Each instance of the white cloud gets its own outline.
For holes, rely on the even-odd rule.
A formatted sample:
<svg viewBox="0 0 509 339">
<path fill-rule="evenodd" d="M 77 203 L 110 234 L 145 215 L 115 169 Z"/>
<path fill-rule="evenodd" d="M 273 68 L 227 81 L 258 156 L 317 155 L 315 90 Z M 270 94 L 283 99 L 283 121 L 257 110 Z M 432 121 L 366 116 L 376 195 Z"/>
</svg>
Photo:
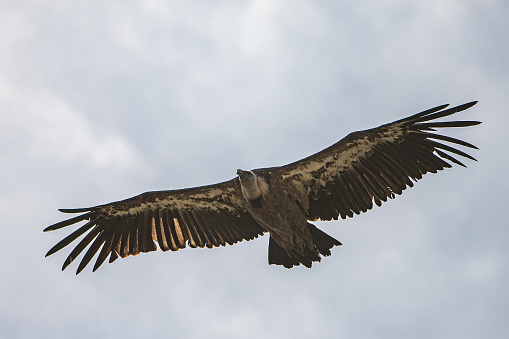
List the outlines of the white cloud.
<svg viewBox="0 0 509 339">
<path fill-rule="evenodd" d="M 25 147 L 25 155 L 34 159 L 50 159 L 63 163 L 70 163 L 75 162 L 81 165 L 87 165 L 98 168 L 103 168 L 113 165 L 120 168 L 134 167 L 142 160 L 132 145 L 115 131 L 109 131 L 105 128 L 101 128 L 100 122 L 95 122 L 92 126 L 85 115 L 77 112 L 63 100 L 44 88 L 21 88 L 5 82 L 0 82 L 1 108 L 7 114 L 2 128 L 4 137 L 12 138 L 11 148 L 14 144 Z M 93 126 L 100 128 L 94 131 Z"/>
</svg>

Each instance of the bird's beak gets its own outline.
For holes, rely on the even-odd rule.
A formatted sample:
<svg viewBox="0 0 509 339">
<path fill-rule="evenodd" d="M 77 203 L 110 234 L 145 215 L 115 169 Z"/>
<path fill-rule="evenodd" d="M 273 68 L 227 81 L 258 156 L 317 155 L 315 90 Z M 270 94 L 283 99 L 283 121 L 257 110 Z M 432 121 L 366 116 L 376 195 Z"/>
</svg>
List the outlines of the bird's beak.
<svg viewBox="0 0 509 339">
<path fill-rule="evenodd" d="M 238 169 L 236 173 L 237 173 L 237 175 L 241 176 L 243 172 L 243 170 L 239 169 Z"/>
</svg>

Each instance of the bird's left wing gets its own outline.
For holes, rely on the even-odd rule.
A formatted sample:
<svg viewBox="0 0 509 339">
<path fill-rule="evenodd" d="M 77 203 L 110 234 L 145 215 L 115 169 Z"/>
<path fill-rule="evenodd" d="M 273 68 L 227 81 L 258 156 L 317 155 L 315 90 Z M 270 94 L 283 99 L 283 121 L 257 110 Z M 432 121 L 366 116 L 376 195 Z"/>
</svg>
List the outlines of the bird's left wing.
<svg viewBox="0 0 509 339">
<path fill-rule="evenodd" d="M 349 217 L 371 209 L 374 203 L 380 206 L 381 202 L 400 194 L 407 187 L 413 187 L 412 180 L 416 181 L 429 172 L 433 173 L 451 166 L 446 160 L 464 166 L 461 162 L 451 155 L 452 153 L 475 161 L 473 157 L 456 148 L 438 141 L 472 148 L 476 147 L 464 141 L 440 134 L 433 133 L 436 128 L 473 126 L 481 123 L 476 121 L 452 121 L 438 122 L 434 120 L 468 109 L 477 102 L 471 102 L 453 108 L 445 109 L 448 105 L 439 106 L 400 120 L 368 130 L 353 132 L 335 144 L 317 153 L 299 161 L 280 167 L 265 169 L 288 183 L 287 187 L 294 189 L 294 197 L 305 210 L 308 220 L 328 220 Z"/>
<path fill-rule="evenodd" d="M 62 271 L 88 246 L 89 247 L 77 269 L 77 274 L 83 270 L 97 252 L 101 249 L 94 267 L 94 271 L 109 257 L 110 264 L 118 258 L 157 250 L 155 241 L 163 251 L 176 251 L 189 245 L 193 247 L 204 247 L 223 246 L 241 241 L 254 239 L 265 232 L 246 210 L 239 197 L 240 192 L 238 178 L 212 185 L 178 190 L 147 192 L 131 198 L 94 207 L 75 209 L 60 209 L 66 213 L 83 213 L 78 216 L 47 227 L 44 231 L 52 231 L 84 221 L 88 221 L 49 250 L 46 257 L 62 249 L 81 236 L 86 234 L 71 252 L 63 264 Z"/>
</svg>

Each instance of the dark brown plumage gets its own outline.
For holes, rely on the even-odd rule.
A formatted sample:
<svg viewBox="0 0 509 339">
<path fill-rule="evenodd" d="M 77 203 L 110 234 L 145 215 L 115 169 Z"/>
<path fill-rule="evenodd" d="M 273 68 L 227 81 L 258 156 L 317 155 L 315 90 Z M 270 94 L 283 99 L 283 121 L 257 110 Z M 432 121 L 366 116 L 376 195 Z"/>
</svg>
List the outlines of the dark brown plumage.
<svg viewBox="0 0 509 339">
<path fill-rule="evenodd" d="M 333 145 L 309 157 L 284 166 L 237 172 L 239 176 L 231 180 L 213 185 L 177 190 L 149 192 L 124 200 L 88 208 L 62 209 L 63 213 L 83 213 L 78 216 L 47 227 L 44 231 L 56 230 L 84 221 L 88 221 L 50 249 L 46 256 L 53 254 L 85 235 L 72 251 L 63 264 L 63 270 L 88 247 L 77 269 L 80 273 L 98 252 L 94 271 L 109 257 L 110 264 L 118 258 L 156 250 L 158 245 L 163 251 L 175 251 L 185 247 L 215 247 L 253 239 L 266 232 L 270 232 L 269 262 L 287 267 L 303 264 L 308 267 L 330 253 L 330 249 L 341 243 L 307 222 L 319 219 L 328 220 L 351 217 L 371 209 L 374 202 L 377 206 L 401 193 L 428 172 L 435 173 L 454 164 L 465 166 L 456 156 L 475 160 L 471 155 L 441 142 L 477 149 L 472 144 L 451 137 L 433 133 L 439 128 L 475 126 L 479 121 L 454 121 L 438 122 L 434 120 L 468 109 L 477 102 L 473 102 L 447 109 L 447 105 L 439 106 L 400 120 L 371 129 L 352 133 Z"/>
</svg>

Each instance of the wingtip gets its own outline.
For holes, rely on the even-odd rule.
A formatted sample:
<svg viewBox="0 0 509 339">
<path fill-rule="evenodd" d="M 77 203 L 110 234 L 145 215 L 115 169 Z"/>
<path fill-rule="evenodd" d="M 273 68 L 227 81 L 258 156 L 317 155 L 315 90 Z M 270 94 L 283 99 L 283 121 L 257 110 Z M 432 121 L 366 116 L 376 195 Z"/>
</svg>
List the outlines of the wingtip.
<svg viewBox="0 0 509 339">
<path fill-rule="evenodd" d="M 62 267 L 62 271 L 63 271 L 73 262 L 74 258 L 72 258 L 71 253 L 66 259 L 64 262 Z"/>
<path fill-rule="evenodd" d="M 474 101 L 472 101 L 458 106 L 458 111 L 462 111 L 468 109 L 473 106 L 477 104 L 479 102 L 476 100 Z"/>
<path fill-rule="evenodd" d="M 57 224 L 49 226 L 44 229 L 43 228 L 43 232 L 49 232 L 53 231 L 57 229 L 59 229 L 59 227 L 55 226 Z"/>
<path fill-rule="evenodd" d="M 88 219 L 92 218 L 91 217 L 92 212 L 90 212 L 62 221 L 49 226 L 44 229 L 43 228 L 43 232 L 53 231 L 79 222 Z"/>
<path fill-rule="evenodd" d="M 73 209 L 59 209 L 57 210 L 63 213 L 80 213 L 89 212 L 93 210 L 92 208 L 77 208 Z"/>
<path fill-rule="evenodd" d="M 80 265 L 77 270 L 76 272 L 76 276 L 77 275 L 82 272 L 86 265 Z"/>
<path fill-rule="evenodd" d="M 462 110 L 468 109 L 469 108 L 477 104 L 479 102 L 476 100 L 468 102 L 467 102 L 463 104 L 458 105 L 455 107 L 453 108 L 462 108 Z"/>
</svg>

